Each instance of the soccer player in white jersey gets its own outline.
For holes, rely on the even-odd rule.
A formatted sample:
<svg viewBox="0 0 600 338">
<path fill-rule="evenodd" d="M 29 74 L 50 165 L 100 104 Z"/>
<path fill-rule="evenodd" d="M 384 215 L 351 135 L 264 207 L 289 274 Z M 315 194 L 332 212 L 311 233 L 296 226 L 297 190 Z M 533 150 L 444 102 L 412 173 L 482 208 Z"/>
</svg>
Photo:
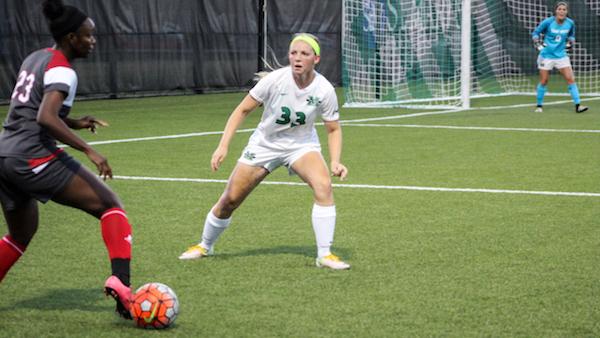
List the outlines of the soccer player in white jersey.
<svg viewBox="0 0 600 338">
<path fill-rule="evenodd" d="M 575 105 L 575 113 L 581 113 L 587 111 L 588 107 L 580 105 L 580 99 L 578 87 L 575 81 L 574 74 L 570 60 L 566 50 L 572 49 L 575 42 L 575 22 L 571 19 L 567 17 L 568 11 L 568 3 L 561 1 L 554 6 L 554 15 L 542 21 L 535 29 L 532 34 L 534 44 L 540 52 L 537 61 L 540 77 L 540 81 L 537 87 L 537 105 L 535 112 L 543 112 L 543 101 L 546 91 L 551 69 L 557 68 L 568 84 L 568 90 L 572 98 Z"/>
<path fill-rule="evenodd" d="M 312 188 L 314 197 L 312 212 L 312 223 L 317 245 L 316 266 L 339 270 L 348 269 L 349 265 L 331 252 L 336 220 L 336 214 L 330 174 L 323 156 L 314 123 L 319 118 L 323 120 L 328 137 L 331 174 L 343 180 L 349 171 L 340 161 L 342 146 L 342 133 L 340 125 L 337 99 L 334 88 L 325 78 L 314 69 L 320 60 L 320 45 L 316 37 L 310 34 L 302 33 L 294 36 L 290 44 L 288 56 L 290 65 L 272 72 L 261 79 L 230 115 L 219 144 L 212 157 L 211 164 L 213 171 L 217 170 L 225 158 L 232 138 L 248 114 L 262 104 L 264 109 L 261 121 L 250 139 L 230 177 L 223 194 L 207 215 L 200 243 L 191 247 L 181 255 L 179 259 L 195 259 L 208 256 L 212 251 L 215 241 L 230 224 L 232 214 L 249 194 L 270 172 L 283 165 L 296 174 Z"/>
</svg>

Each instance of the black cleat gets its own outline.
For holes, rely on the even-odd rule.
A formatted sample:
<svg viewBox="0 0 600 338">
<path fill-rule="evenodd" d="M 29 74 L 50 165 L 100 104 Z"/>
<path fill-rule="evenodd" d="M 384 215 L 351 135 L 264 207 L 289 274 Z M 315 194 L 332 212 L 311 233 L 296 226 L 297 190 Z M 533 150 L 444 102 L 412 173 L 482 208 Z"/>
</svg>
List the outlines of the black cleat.
<svg viewBox="0 0 600 338">
<path fill-rule="evenodd" d="M 575 108 L 575 112 L 578 113 L 582 113 L 588 110 L 589 108 L 586 106 L 581 106 L 580 104 L 576 104 Z"/>
</svg>

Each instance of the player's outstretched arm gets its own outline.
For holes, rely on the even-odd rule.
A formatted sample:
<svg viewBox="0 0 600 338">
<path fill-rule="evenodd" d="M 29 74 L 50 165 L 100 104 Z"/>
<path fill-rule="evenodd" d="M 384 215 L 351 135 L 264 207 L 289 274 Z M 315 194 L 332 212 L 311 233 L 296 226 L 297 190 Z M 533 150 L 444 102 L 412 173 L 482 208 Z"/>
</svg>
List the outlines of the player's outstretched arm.
<svg viewBox="0 0 600 338">
<path fill-rule="evenodd" d="M 102 120 L 98 119 L 92 116 L 85 116 L 78 119 L 74 119 L 67 117 L 62 119 L 69 128 L 77 130 L 82 129 L 87 129 L 91 132 L 95 134 L 97 130 L 97 127 L 106 127 L 110 124 Z"/>
<path fill-rule="evenodd" d="M 240 127 L 247 116 L 261 104 L 248 94 L 233 111 L 227 122 L 219 144 L 212 156 L 211 161 L 211 169 L 214 171 L 218 170 L 221 164 L 227 156 L 229 145 L 239 127 Z"/>
<path fill-rule="evenodd" d="M 64 93 L 57 91 L 51 91 L 44 94 L 37 116 L 37 122 L 47 130 L 55 138 L 59 141 L 73 148 L 85 153 L 90 160 L 95 164 L 101 177 L 106 178 L 112 178 L 112 170 L 108 164 L 107 159 L 97 152 L 82 139 L 70 129 L 66 122 L 62 119 L 58 115 L 65 97 Z"/>
</svg>

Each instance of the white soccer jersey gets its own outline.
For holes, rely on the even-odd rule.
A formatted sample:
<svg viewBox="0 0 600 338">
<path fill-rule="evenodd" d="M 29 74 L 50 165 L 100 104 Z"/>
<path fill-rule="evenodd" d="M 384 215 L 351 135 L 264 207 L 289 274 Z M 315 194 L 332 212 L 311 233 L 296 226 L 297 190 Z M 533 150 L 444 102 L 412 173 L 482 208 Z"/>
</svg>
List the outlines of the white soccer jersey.
<svg viewBox="0 0 600 338">
<path fill-rule="evenodd" d="M 319 145 L 319 140 L 314 124 L 319 115 L 323 121 L 334 121 L 339 119 L 338 104 L 334 88 L 326 78 L 315 71 L 316 75 L 311 84 L 303 89 L 299 89 L 294 80 L 291 67 L 287 66 L 272 72 L 258 82 L 255 87 L 250 90 L 249 94 L 256 100 L 263 104 L 264 110 L 261 121 L 249 141 L 249 145 L 257 145 L 276 150 L 293 150 L 309 145 Z"/>
</svg>

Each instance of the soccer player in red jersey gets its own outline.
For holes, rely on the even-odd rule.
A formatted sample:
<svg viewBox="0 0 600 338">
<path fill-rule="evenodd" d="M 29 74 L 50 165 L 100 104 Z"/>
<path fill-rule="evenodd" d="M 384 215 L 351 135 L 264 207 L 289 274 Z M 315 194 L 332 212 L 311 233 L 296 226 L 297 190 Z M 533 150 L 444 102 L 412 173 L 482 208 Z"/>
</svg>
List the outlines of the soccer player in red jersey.
<svg viewBox="0 0 600 338">
<path fill-rule="evenodd" d="M 77 75 L 71 66 L 73 59 L 87 57 L 96 44 L 94 21 L 77 8 L 64 5 L 61 0 L 46 0 L 43 4 L 43 11 L 56 44 L 53 48 L 42 49 L 34 52 L 25 59 L 19 71 L 16 85 L 11 97 L 9 111 L 3 125 L 4 129 L 0 136 L 0 199 L 9 233 L 0 239 L 0 281 L 24 252 L 39 226 L 37 201 L 45 202 L 49 200 L 82 210 L 100 220 L 102 234 L 111 262 L 112 274 L 105 282 L 105 292 L 117 301 L 117 313 L 130 320 L 131 291 L 130 286 L 131 228 L 121 202 L 114 192 L 96 175 L 57 146 L 56 140 L 84 153 L 95 166 L 103 179 L 112 178 L 112 170 L 106 159 L 70 129 L 85 129 L 95 132 L 96 127 L 105 123 L 90 116 L 74 119 L 68 117 L 76 93 Z"/>
</svg>

